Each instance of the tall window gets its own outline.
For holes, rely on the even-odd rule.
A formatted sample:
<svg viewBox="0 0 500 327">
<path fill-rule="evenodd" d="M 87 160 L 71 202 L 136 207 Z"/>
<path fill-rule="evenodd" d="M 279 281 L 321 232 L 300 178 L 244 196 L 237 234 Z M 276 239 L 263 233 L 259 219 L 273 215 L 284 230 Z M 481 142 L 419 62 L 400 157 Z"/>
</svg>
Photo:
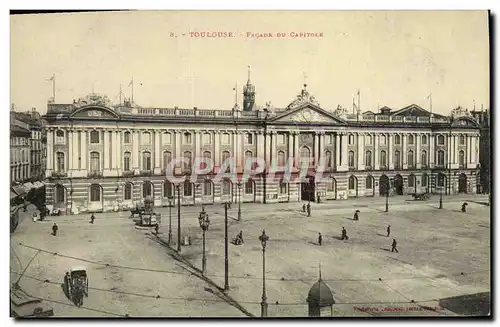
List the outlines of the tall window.
<svg viewBox="0 0 500 327">
<path fill-rule="evenodd" d="M 334 179 L 332 178 L 327 181 L 327 191 L 330 192 L 334 192 L 336 187 L 336 183 Z"/>
<path fill-rule="evenodd" d="M 227 133 L 223 133 L 222 136 L 222 144 L 226 145 L 230 144 L 230 135 Z"/>
<path fill-rule="evenodd" d="M 367 168 L 372 167 L 372 155 L 371 151 L 366 151 L 365 154 L 365 164 Z"/>
<path fill-rule="evenodd" d="M 383 167 L 387 167 L 387 158 L 386 151 L 382 150 L 380 153 L 380 157 L 379 162 L 380 160 L 380 166 Z"/>
<path fill-rule="evenodd" d="M 423 168 L 427 167 L 428 163 L 427 151 L 425 150 L 424 149 L 421 153 L 421 164 Z"/>
<path fill-rule="evenodd" d="M 192 164 L 192 160 L 191 153 L 192 152 L 186 151 L 183 153 L 184 161 L 184 169 L 188 169 L 187 170 L 191 169 Z"/>
<path fill-rule="evenodd" d="M 90 155 L 90 171 L 93 172 L 100 172 L 100 154 L 97 152 L 91 152 Z"/>
<path fill-rule="evenodd" d="M 444 145 L 445 141 L 444 140 L 444 136 L 442 135 L 438 135 L 437 141 L 438 145 Z"/>
<path fill-rule="evenodd" d="M 192 138 L 190 133 L 189 132 L 185 132 L 183 136 L 184 136 L 183 141 L 184 144 L 189 145 L 192 143 Z"/>
<path fill-rule="evenodd" d="M 131 142 L 131 133 L 127 131 L 124 134 L 124 143 L 126 144 L 130 144 Z"/>
<path fill-rule="evenodd" d="M 355 177 L 351 175 L 349 178 L 348 182 L 348 186 L 349 190 L 354 190 L 355 188 L 356 181 Z"/>
<path fill-rule="evenodd" d="M 207 145 L 211 144 L 211 134 L 207 132 L 203 134 L 203 144 Z"/>
<path fill-rule="evenodd" d="M 333 160 L 332 156 L 332 152 L 328 151 L 325 152 L 326 166 L 327 168 L 331 168 L 333 165 L 332 160 Z"/>
<path fill-rule="evenodd" d="M 438 154 L 438 163 L 437 161 L 438 166 L 444 166 L 444 152 L 443 150 L 439 150 L 437 154 Z"/>
<path fill-rule="evenodd" d="M 100 143 L 100 132 L 96 130 L 92 130 L 90 133 L 90 143 L 92 144 L 96 144 Z"/>
<path fill-rule="evenodd" d="M 411 174 L 410 176 L 409 174 L 408 181 L 408 187 L 415 187 L 415 175 Z"/>
<path fill-rule="evenodd" d="M 285 135 L 283 134 L 278 134 L 277 136 L 278 140 L 278 144 L 283 145 L 285 144 Z"/>
<path fill-rule="evenodd" d="M 401 167 L 401 158 L 400 151 L 396 150 L 395 153 L 395 167 L 396 169 L 400 169 Z"/>
<path fill-rule="evenodd" d="M 248 132 L 245 136 L 245 140 L 246 144 L 253 144 L 253 135 L 249 133 Z"/>
<path fill-rule="evenodd" d="M 333 144 L 334 142 L 334 135 L 330 134 L 328 134 L 327 133 L 326 138 L 328 144 Z"/>
<path fill-rule="evenodd" d="M 421 137 L 422 145 L 427 145 L 427 137 L 426 135 L 422 135 Z"/>
<path fill-rule="evenodd" d="M 364 188 L 368 189 L 372 189 L 373 187 L 373 177 L 369 175 L 369 176 L 366 177 L 366 181 L 365 183 L 366 187 Z"/>
<path fill-rule="evenodd" d="M 286 194 L 287 192 L 287 184 L 284 180 L 283 178 L 280 180 L 279 189 L 280 194 Z"/>
<path fill-rule="evenodd" d="M 144 132 L 142 135 L 142 143 L 145 144 L 151 144 L 152 142 L 152 137 L 150 132 Z"/>
<path fill-rule="evenodd" d="M 60 172 L 64 172 L 65 170 L 65 157 L 63 152 L 57 152 L 57 171 Z"/>
<path fill-rule="evenodd" d="M 401 143 L 401 136 L 398 134 L 397 133 L 394 137 L 394 141 L 395 145 L 400 145 Z"/>
<path fill-rule="evenodd" d="M 353 134 L 349 134 L 348 139 L 348 143 L 349 145 L 353 145 L 354 143 L 354 136 Z"/>
<path fill-rule="evenodd" d="M 349 151 L 348 154 L 348 166 L 351 168 L 353 168 L 355 164 L 354 156 L 354 152 L 353 151 Z"/>
<path fill-rule="evenodd" d="M 461 145 L 465 145 L 465 137 L 464 135 L 460 135 L 459 138 L 459 144 Z"/>
<path fill-rule="evenodd" d="M 386 145 L 387 139 L 386 141 L 386 137 L 385 135 L 381 135 L 379 136 L 380 144 L 381 145 Z"/>
<path fill-rule="evenodd" d="M 100 185 L 96 184 L 92 184 L 90 187 L 90 201 L 93 202 L 97 202 L 101 201 L 101 189 Z"/>
<path fill-rule="evenodd" d="M 131 171 L 130 160 L 131 162 L 131 153 L 129 152 L 125 152 L 124 155 L 124 171 Z"/>
<path fill-rule="evenodd" d="M 245 194 L 253 194 L 253 192 L 254 184 L 252 179 L 248 179 L 246 183 L 245 184 Z"/>
<path fill-rule="evenodd" d="M 192 196 L 193 194 L 193 184 L 191 182 L 187 181 L 184 182 L 183 192 L 184 196 Z"/>
<path fill-rule="evenodd" d="M 226 161 L 230 158 L 230 153 L 227 151 L 223 151 L 222 154 L 222 159 L 221 166 L 225 165 Z M 226 171 L 224 172 L 230 172 L 230 167 L 227 167 Z"/>
<path fill-rule="evenodd" d="M 173 196 L 173 184 L 169 181 L 168 180 L 164 182 L 163 187 L 163 197 L 168 198 L 174 197 Z"/>
<path fill-rule="evenodd" d="M 144 182 L 142 186 L 143 188 L 143 198 L 148 197 L 148 196 L 151 197 L 153 196 L 153 186 L 151 182 Z"/>
<path fill-rule="evenodd" d="M 365 136 L 365 142 L 367 145 L 371 145 L 372 143 L 372 136 L 369 134 Z"/>
<path fill-rule="evenodd" d="M 301 158 L 310 158 L 310 152 L 309 148 L 305 147 L 302 147 L 300 151 Z"/>
<path fill-rule="evenodd" d="M 285 153 L 283 151 L 279 151 L 278 154 L 278 165 L 281 167 L 285 166 Z"/>
<path fill-rule="evenodd" d="M 225 179 L 224 181 L 223 179 L 222 190 L 222 195 L 229 195 L 231 194 L 232 184 L 230 180 Z"/>
<path fill-rule="evenodd" d="M 408 165 L 409 167 L 413 167 L 414 165 L 414 154 L 412 150 L 411 150 L 409 151 L 408 152 L 407 157 Z"/>
<path fill-rule="evenodd" d="M 441 173 L 438 175 L 437 182 L 438 187 L 443 187 L 445 184 L 445 180 L 446 176 L 443 174 Z"/>
<path fill-rule="evenodd" d="M 205 180 L 203 186 L 203 195 L 206 196 L 211 196 L 212 194 L 212 185 L 213 185 L 211 181 L 209 180 Z"/>
<path fill-rule="evenodd" d="M 132 184 L 130 183 L 126 183 L 124 186 L 124 200 L 131 200 L 132 198 Z"/>
<path fill-rule="evenodd" d="M 56 143 L 59 144 L 64 144 L 65 142 L 64 131 L 60 130 L 57 130 L 56 133 Z"/>
<path fill-rule="evenodd" d="M 428 175 L 425 173 L 422 174 L 421 182 L 421 186 L 423 187 L 427 187 L 428 183 Z"/>
<path fill-rule="evenodd" d="M 143 170 L 147 171 L 151 170 L 151 153 L 147 151 L 146 151 L 144 152 L 143 153 Z"/>
<path fill-rule="evenodd" d="M 169 151 L 164 151 L 163 156 L 163 168 L 166 169 L 172 160 L 172 153 Z"/>
<path fill-rule="evenodd" d="M 162 135 L 162 143 L 165 144 L 171 144 L 171 133 L 167 132 L 164 132 Z"/>
<path fill-rule="evenodd" d="M 463 150 L 460 150 L 459 153 L 459 166 L 460 168 L 464 168 L 465 166 L 465 154 Z"/>
<path fill-rule="evenodd" d="M 408 143 L 409 145 L 413 145 L 414 143 L 414 137 L 411 133 L 409 136 L 408 134 Z"/>
</svg>

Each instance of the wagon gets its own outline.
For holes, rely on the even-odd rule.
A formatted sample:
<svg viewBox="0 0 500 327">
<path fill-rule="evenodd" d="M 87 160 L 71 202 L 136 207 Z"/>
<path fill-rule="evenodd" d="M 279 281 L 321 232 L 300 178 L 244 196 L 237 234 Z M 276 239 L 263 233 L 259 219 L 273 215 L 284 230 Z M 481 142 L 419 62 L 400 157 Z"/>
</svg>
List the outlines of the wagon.
<svg viewBox="0 0 500 327">
<path fill-rule="evenodd" d="M 413 194 L 413 199 L 416 200 L 429 200 L 430 198 L 430 194 L 428 193 L 417 193 Z"/>
<path fill-rule="evenodd" d="M 68 288 L 68 293 L 70 297 L 75 303 L 76 305 L 80 306 L 83 302 L 83 296 L 88 297 L 88 278 L 86 268 L 82 267 L 74 267 L 69 271 Z"/>
</svg>

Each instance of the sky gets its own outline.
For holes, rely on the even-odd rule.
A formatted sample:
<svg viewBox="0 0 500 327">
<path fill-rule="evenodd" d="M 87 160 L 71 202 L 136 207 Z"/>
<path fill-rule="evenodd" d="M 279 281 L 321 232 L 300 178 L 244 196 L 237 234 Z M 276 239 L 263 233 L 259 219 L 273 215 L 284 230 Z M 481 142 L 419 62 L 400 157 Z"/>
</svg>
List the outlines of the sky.
<svg viewBox="0 0 500 327">
<path fill-rule="evenodd" d="M 488 12 L 483 11 L 213 11 L 143 11 L 127 12 L 27 15 L 11 16 L 11 72 L 11 102 L 21 112 L 33 107 L 45 114 L 47 101 L 52 95 L 52 83 L 47 79 L 56 74 L 56 103 L 69 103 L 94 91 L 106 95 L 117 103 L 120 86 L 127 97 L 131 96 L 130 80 L 134 79 L 134 99 L 137 104 L 146 107 L 169 107 L 219 109 L 231 109 L 235 101 L 234 86 L 238 85 L 238 101 L 241 107 L 243 85 L 247 82 L 248 66 L 256 89 L 256 102 L 259 106 L 271 101 L 273 107 L 284 108 L 295 99 L 306 80 L 308 90 L 326 110 L 334 110 L 339 105 L 352 110 L 353 97 L 360 89 L 360 104 L 362 111 L 378 109 L 383 106 L 398 109 L 413 103 L 429 110 L 430 104 L 428 97 L 432 93 L 432 108 L 435 113 L 447 114 L 458 105 L 472 109 L 474 101 L 477 109 L 489 107 L 490 89 Z M 235 37 L 223 38 L 189 37 L 189 32 L 232 32 Z M 322 33 L 322 36 L 302 38 L 292 37 L 291 33 Z M 258 38 L 247 33 L 266 33 L 273 36 Z M 286 37 L 277 37 L 282 32 Z"/>
</svg>

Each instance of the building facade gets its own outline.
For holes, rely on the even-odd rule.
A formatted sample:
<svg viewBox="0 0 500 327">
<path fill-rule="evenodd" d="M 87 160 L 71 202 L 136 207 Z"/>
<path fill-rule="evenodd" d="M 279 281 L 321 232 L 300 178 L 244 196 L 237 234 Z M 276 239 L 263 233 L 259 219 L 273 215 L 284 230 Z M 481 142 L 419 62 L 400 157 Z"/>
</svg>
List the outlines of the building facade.
<svg viewBox="0 0 500 327">
<path fill-rule="evenodd" d="M 484 193 L 490 194 L 491 188 L 491 175 L 492 171 L 491 160 L 491 154 L 492 150 L 491 145 L 490 120 L 490 110 L 482 110 L 480 111 L 472 111 L 471 113 L 472 115 L 480 125 L 480 157 L 479 161 L 480 165 L 480 188 L 479 192 Z"/>
<path fill-rule="evenodd" d="M 10 177 L 11 183 L 22 183 L 26 181 L 30 178 L 30 141 L 31 133 L 28 126 L 21 127 L 22 123 L 18 122 L 16 124 L 10 126 Z"/>
<path fill-rule="evenodd" d="M 112 106 L 106 98 L 94 94 L 69 104 L 48 103 L 47 122 L 47 203 L 55 205 L 70 213 L 127 209 L 149 196 L 153 198 L 156 206 L 164 206 L 177 201 L 176 186 L 165 178 L 165 171 L 172 158 L 190 158 L 186 164 L 175 166 L 174 173 L 190 175 L 192 158 L 202 157 L 214 159 L 214 171 L 177 185 L 182 205 L 205 204 L 229 201 L 268 203 L 315 200 L 319 197 L 324 201 L 361 197 L 427 192 L 448 194 L 476 192 L 479 156 L 479 125 L 468 113 L 458 108 L 452 111 L 450 117 L 433 114 L 414 104 L 396 111 L 384 106 L 378 113 L 369 112 L 350 114 L 340 106 L 335 111 L 323 109 L 305 87 L 286 108 L 277 109 L 268 104 L 264 107 L 255 106 L 255 87 L 248 82 L 244 89 L 243 110 L 236 104 L 233 110 L 221 110 L 166 108 L 143 108 L 132 104 Z M 257 157 L 283 166 L 287 157 L 306 158 L 310 164 L 306 167 L 294 162 L 291 179 L 277 177 L 271 180 L 267 179 L 269 169 L 239 183 L 229 180 L 213 183 L 213 178 L 228 157 L 235 157 L 238 177 L 244 172 L 245 158 Z M 314 178 L 318 162 L 324 162 L 324 180 L 319 181 Z M 295 178 L 301 173 L 306 177 L 303 181 Z"/>
</svg>

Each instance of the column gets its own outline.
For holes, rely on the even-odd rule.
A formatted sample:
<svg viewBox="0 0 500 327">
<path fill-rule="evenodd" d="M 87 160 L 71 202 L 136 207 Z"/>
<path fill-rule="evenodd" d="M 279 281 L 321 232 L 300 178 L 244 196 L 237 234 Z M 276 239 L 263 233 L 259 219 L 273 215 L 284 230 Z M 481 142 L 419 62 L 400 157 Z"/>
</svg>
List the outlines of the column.
<svg viewBox="0 0 500 327">
<path fill-rule="evenodd" d="M 176 159 L 180 159 L 181 157 L 181 144 L 182 132 L 178 130 L 174 130 L 176 131 L 173 131 L 174 138 L 175 152 L 175 157 Z M 181 166 L 183 164 L 179 162 L 175 165 L 177 166 Z"/>
<path fill-rule="evenodd" d="M 271 149 L 271 132 L 267 132 L 267 134 L 265 138 L 265 147 L 266 155 L 265 153 L 266 163 L 266 168 L 268 164 L 269 163 L 271 162 L 271 155 L 270 157 Z"/>
<path fill-rule="evenodd" d="M 214 161 L 214 166 L 219 167 L 220 167 L 220 163 L 221 155 L 222 155 L 220 149 L 220 132 L 218 131 L 214 131 L 214 138 L 213 143 L 214 141 L 214 148 L 213 146 L 214 152 L 214 157 L 213 155 Z"/>
<path fill-rule="evenodd" d="M 335 148 L 335 165 L 337 168 L 337 170 L 339 170 L 341 165 L 341 161 L 340 159 L 341 155 L 340 150 L 341 152 L 341 135 L 338 131 L 335 135 L 335 143 L 336 141 Z"/>
<path fill-rule="evenodd" d="M 47 150 L 46 163 L 46 167 L 47 171 L 51 173 L 54 169 L 53 159 L 54 157 L 53 141 L 54 133 L 52 130 L 48 130 L 47 133 Z"/>
<path fill-rule="evenodd" d="M 271 142 L 271 154 L 270 158 L 272 159 L 271 163 L 272 162 L 276 161 L 277 157 L 276 142 L 277 144 L 277 135 L 276 131 L 273 131 L 271 135 L 272 135 Z"/>
<path fill-rule="evenodd" d="M 363 133 L 357 133 L 357 144 L 358 160 L 357 164 L 358 170 L 364 170 L 365 168 L 364 154 L 365 134 Z"/>
<path fill-rule="evenodd" d="M 480 135 L 478 134 L 476 134 L 475 139 L 475 162 L 476 164 L 480 163 L 480 157 L 479 157 L 481 149 L 480 148 Z"/>
<path fill-rule="evenodd" d="M 300 157 L 299 142 L 299 135 L 300 135 L 299 131 L 294 131 L 293 133 L 292 131 L 293 141 L 294 152 L 293 154 L 295 162 L 299 163 L 298 158 Z"/>
<path fill-rule="evenodd" d="M 121 145 L 121 131 L 117 130 L 113 132 L 114 138 L 113 144 L 114 148 L 112 150 L 114 154 L 114 159 L 113 168 L 114 168 L 119 172 L 121 169 L 122 164 Z"/>
<path fill-rule="evenodd" d="M 241 157 L 238 153 L 238 144 L 237 131 L 233 131 L 233 138 L 232 142 L 233 146 L 233 152 L 234 162 L 237 166 L 239 158 Z"/>
<path fill-rule="evenodd" d="M 374 168 L 375 170 L 379 170 L 380 168 L 380 156 L 379 143 L 380 135 L 377 133 L 373 134 L 372 133 L 374 145 Z M 386 159 L 387 161 L 387 157 L 386 155 Z"/>
<path fill-rule="evenodd" d="M 288 151 L 286 160 L 288 161 L 289 158 L 294 156 L 293 151 L 293 134 L 290 132 L 289 131 L 287 140 L 288 144 Z"/>
<path fill-rule="evenodd" d="M 257 151 L 256 156 L 259 158 L 264 158 L 264 149 L 265 145 L 264 144 L 264 136 L 263 132 L 258 132 L 257 137 L 257 145 L 256 143 Z"/>
<path fill-rule="evenodd" d="M 84 130 L 83 132 L 82 130 L 81 140 L 81 144 L 82 148 L 81 153 L 81 162 L 82 168 L 83 170 L 87 170 L 89 169 L 88 156 L 88 144 L 89 140 L 88 139 L 89 135 L 88 130 Z"/>
<path fill-rule="evenodd" d="M 153 129 L 152 134 L 154 138 L 154 166 L 155 174 L 160 174 L 161 172 L 161 157 L 162 157 L 161 153 L 160 142 L 161 136 L 161 132 L 157 130 L 155 132 Z"/>
<path fill-rule="evenodd" d="M 401 157 L 403 166 L 402 167 L 403 169 L 407 169 L 408 168 L 407 155 L 407 135 L 405 132 L 402 136 L 402 150 Z"/>
<path fill-rule="evenodd" d="M 346 171 L 348 168 L 348 144 L 347 146 L 348 137 L 347 133 L 343 133 L 342 136 L 341 144 L 342 150 L 342 156 L 341 154 L 342 168 L 343 166 Z"/>
<path fill-rule="evenodd" d="M 74 169 L 74 156 L 73 141 L 74 137 L 73 134 L 74 134 L 73 130 L 69 130 L 67 131 L 68 137 L 68 172 Z"/>
<path fill-rule="evenodd" d="M 237 135 L 238 141 L 238 149 L 239 153 L 237 157 L 238 160 L 237 161 L 242 170 L 244 169 L 244 154 L 245 144 L 244 146 L 245 135 L 244 133 L 240 133 Z M 255 139 L 255 134 L 251 133 L 250 133 L 252 136 L 252 138 L 253 144 Z M 254 154 L 253 150 L 252 153 L 253 154 Z"/>
<path fill-rule="evenodd" d="M 202 131 L 193 131 L 192 134 L 194 134 L 194 145 L 195 151 L 193 152 L 194 158 L 193 156 L 193 161 L 194 163 L 194 159 L 197 158 L 201 157 L 201 152 L 202 146 L 201 139 Z"/>
<path fill-rule="evenodd" d="M 80 146 L 78 140 L 78 138 L 79 132 L 75 130 L 74 132 L 73 130 L 73 142 L 71 145 L 72 149 L 73 163 L 73 169 L 76 170 L 80 169 L 79 166 L 79 160 L 78 160 L 80 156 Z"/>
<path fill-rule="evenodd" d="M 435 135 L 431 134 L 428 134 L 429 146 L 429 164 L 430 168 L 434 168 L 435 164 Z"/>
<path fill-rule="evenodd" d="M 135 130 L 131 130 L 132 136 L 132 168 L 135 172 L 135 170 L 139 170 L 139 131 Z"/>
<path fill-rule="evenodd" d="M 110 166 L 109 160 L 110 156 L 109 154 L 110 152 L 110 143 L 109 132 L 106 130 L 104 130 L 103 135 L 104 133 L 103 142 L 103 156 L 104 162 L 103 166 L 104 170 L 109 170 Z"/>
<path fill-rule="evenodd" d="M 473 166 L 474 166 L 476 162 L 475 156 L 476 144 L 475 136 L 473 133 L 471 136 L 471 166 Z M 474 167 L 470 167 L 472 168 Z"/>
<path fill-rule="evenodd" d="M 422 162 L 421 161 L 421 134 L 416 134 L 415 138 L 416 146 L 416 156 L 415 160 L 416 164 L 416 169 L 421 169 Z"/>
<path fill-rule="evenodd" d="M 458 148 L 459 144 L 459 137 L 458 135 L 454 135 L 454 147 L 453 145 L 454 153 L 454 158 L 453 162 L 456 168 L 458 168 L 458 164 L 459 150 Z"/>
</svg>

